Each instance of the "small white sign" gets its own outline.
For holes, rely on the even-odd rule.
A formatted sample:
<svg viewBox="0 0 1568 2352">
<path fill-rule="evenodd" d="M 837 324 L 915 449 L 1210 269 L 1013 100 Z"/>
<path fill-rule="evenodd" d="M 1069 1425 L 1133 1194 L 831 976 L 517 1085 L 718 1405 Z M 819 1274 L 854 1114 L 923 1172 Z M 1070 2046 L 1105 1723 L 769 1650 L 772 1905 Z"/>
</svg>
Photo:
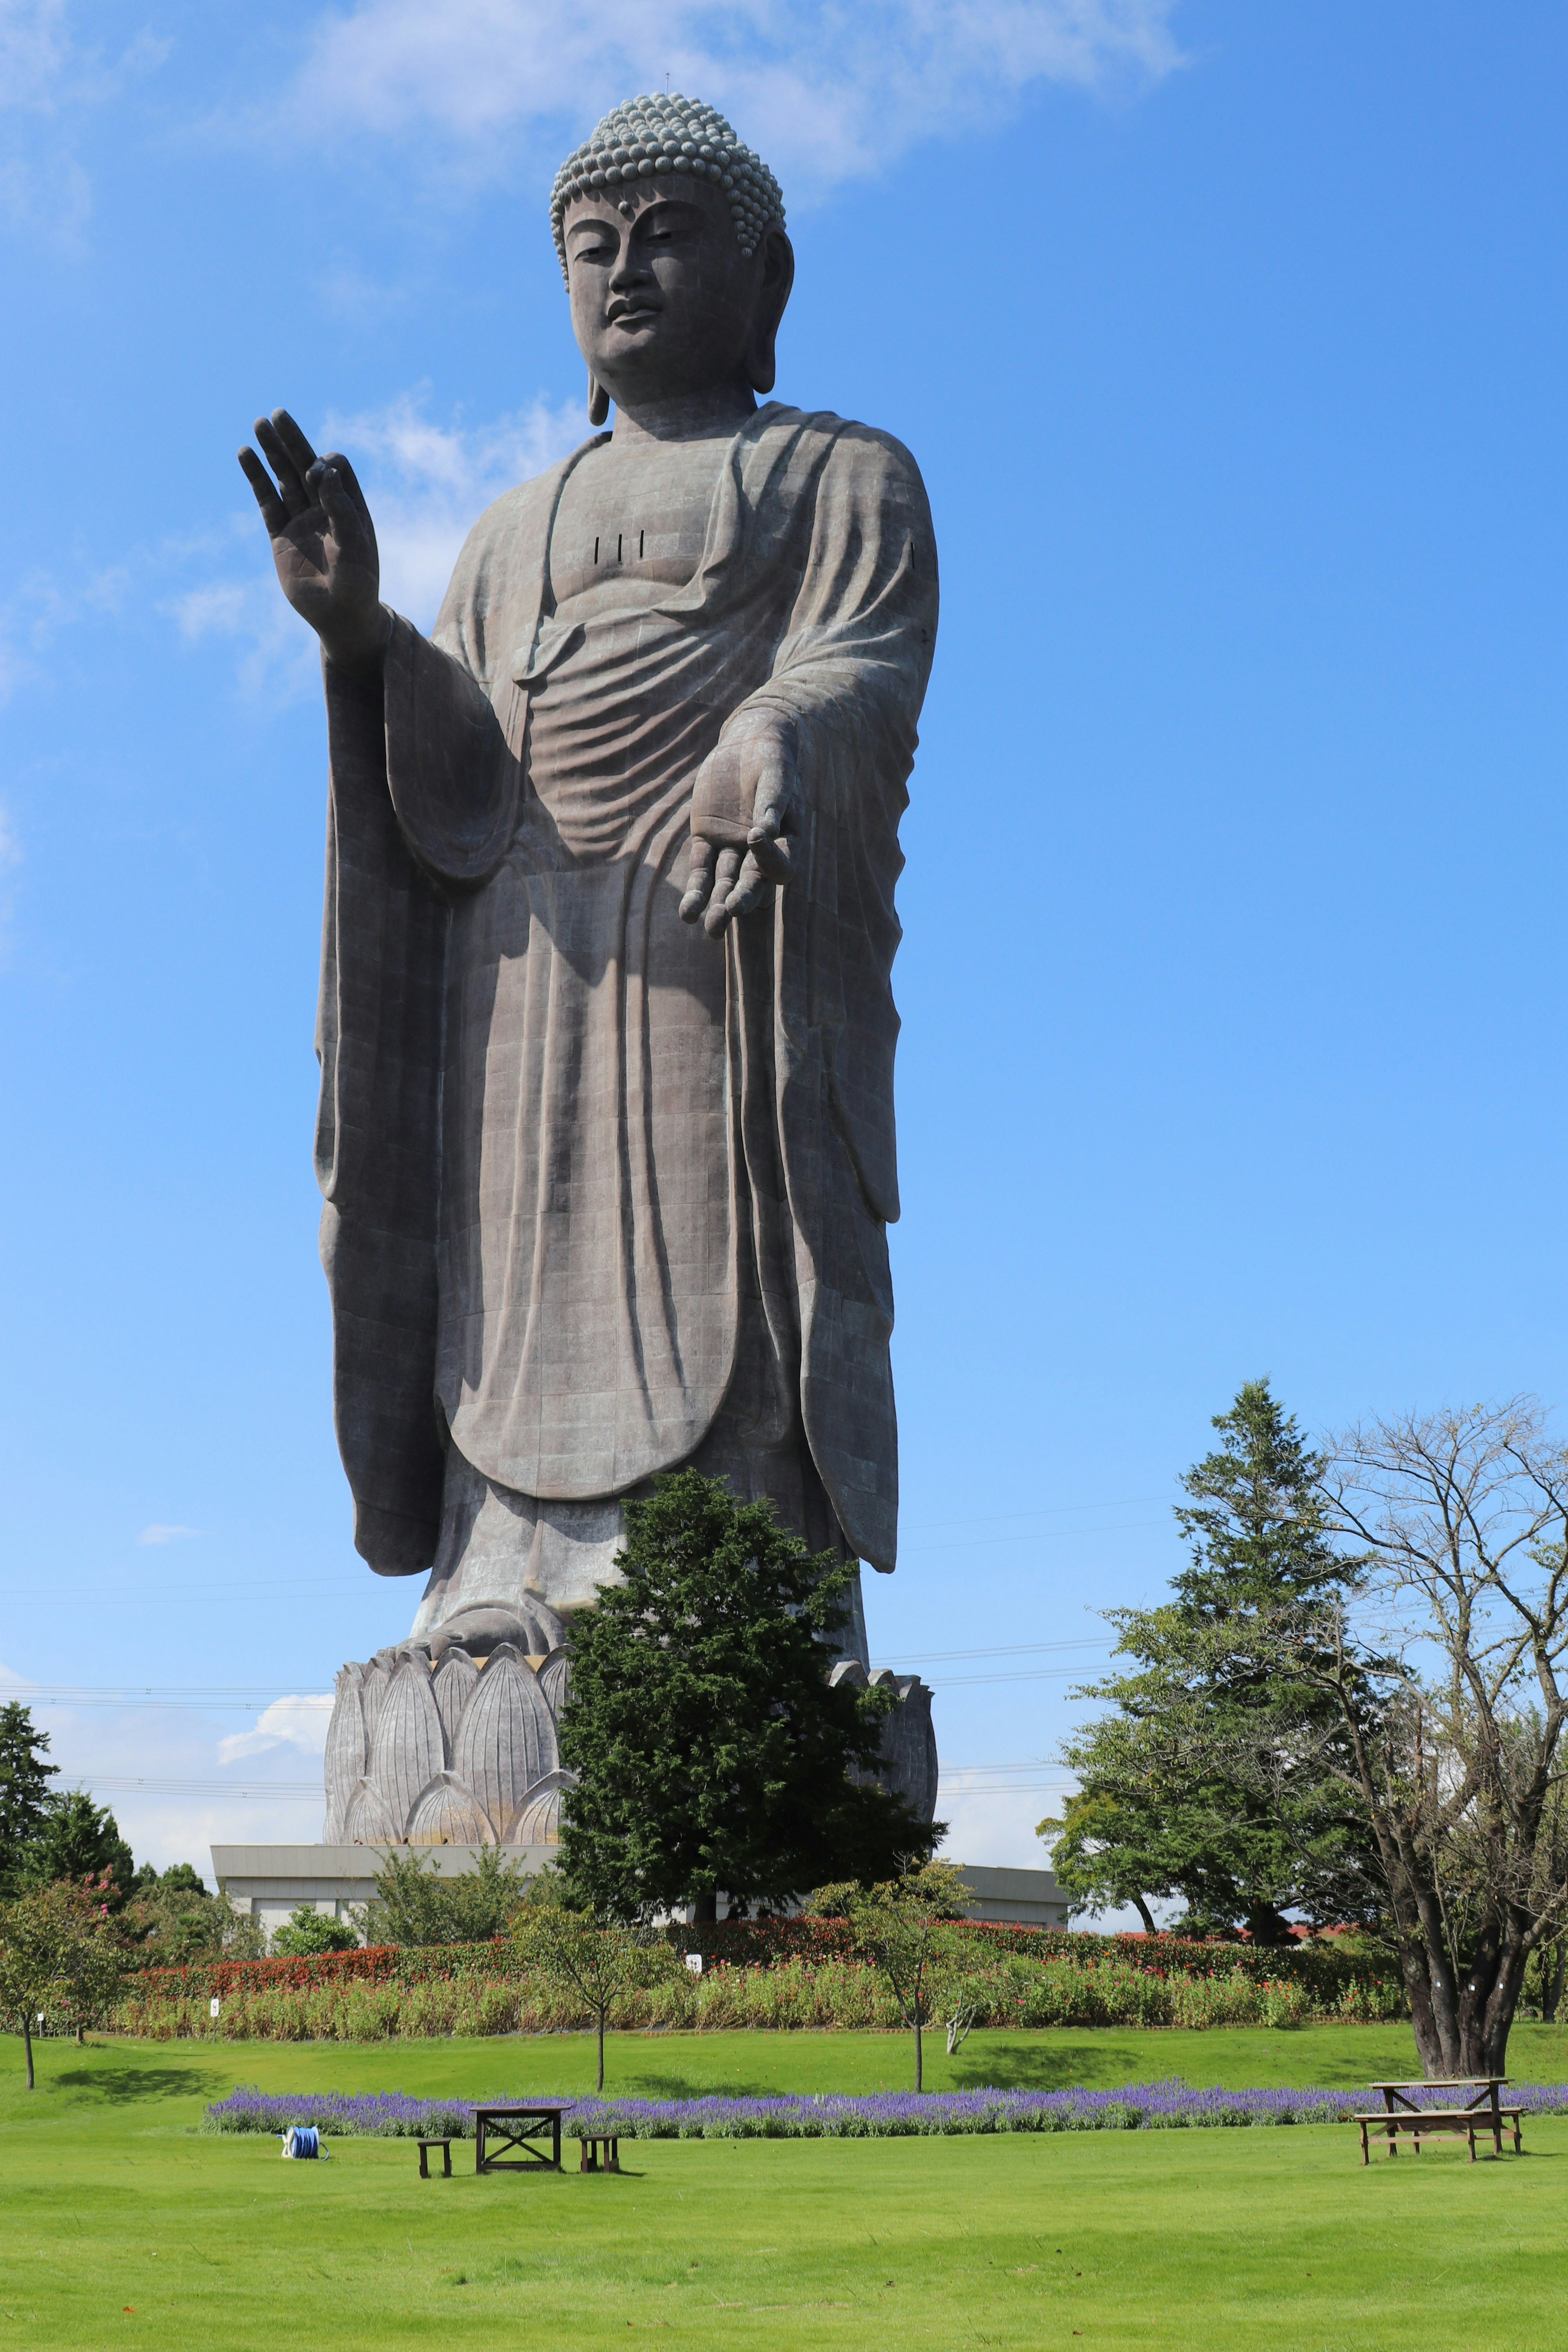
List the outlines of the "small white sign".
<svg viewBox="0 0 1568 2352">
<path fill-rule="evenodd" d="M 702 1971 L 702 1955 L 699 1952 L 689 1952 L 685 1955 L 685 1965 L 689 1972 L 699 1977 Z"/>
<path fill-rule="evenodd" d="M 217 1997 L 214 1997 L 210 2000 L 209 2011 L 211 2018 L 217 2019 L 220 2013 L 220 2000 Z"/>
</svg>

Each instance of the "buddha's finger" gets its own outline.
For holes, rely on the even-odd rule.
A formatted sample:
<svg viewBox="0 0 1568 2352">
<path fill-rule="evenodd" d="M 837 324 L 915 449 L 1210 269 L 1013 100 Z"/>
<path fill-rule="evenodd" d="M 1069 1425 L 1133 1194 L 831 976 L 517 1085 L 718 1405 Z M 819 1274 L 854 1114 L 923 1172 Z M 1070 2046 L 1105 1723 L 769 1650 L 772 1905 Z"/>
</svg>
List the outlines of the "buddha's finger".
<svg viewBox="0 0 1568 2352">
<path fill-rule="evenodd" d="M 307 478 L 307 491 L 322 505 L 340 548 L 363 548 L 365 540 L 365 519 L 362 506 L 350 497 L 334 464 L 320 459 L 313 464 Z"/>
<path fill-rule="evenodd" d="M 773 889 L 773 881 L 761 866 L 756 853 L 747 852 L 735 885 L 730 892 L 727 902 L 729 914 L 733 917 L 748 913 L 763 902 Z"/>
<path fill-rule="evenodd" d="M 254 450 L 247 445 L 237 452 L 238 461 L 255 495 L 265 525 L 270 536 L 279 537 L 286 529 L 290 517 L 279 496 L 271 476 Z"/>
<path fill-rule="evenodd" d="M 680 918 L 686 922 L 692 923 L 699 919 L 708 904 L 711 888 L 714 854 L 711 845 L 700 836 L 693 836 L 690 843 L 687 886 L 679 906 Z"/>
<path fill-rule="evenodd" d="M 315 462 L 333 468 L 352 498 L 363 506 L 368 516 L 368 504 L 351 461 L 342 452 L 331 451 L 323 454 Z"/>
<path fill-rule="evenodd" d="M 312 503 L 300 471 L 289 455 L 279 435 L 268 418 L 257 419 L 255 428 L 256 439 L 278 478 L 282 503 L 291 518 L 296 518 Z"/>
<path fill-rule="evenodd" d="M 302 478 L 316 461 L 317 454 L 302 430 L 286 409 L 279 408 L 271 413 L 271 422 Z"/>
<path fill-rule="evenodd" d="M 793 844 L 789 837 L 760 822 L 748 835 L 748 865 L 754 865 L 770 882 L 784 882 L 790 878 Z"/>
<path fill-rule="evenodd" d="M 703 919 L 705 930 L 711 936 L 718 936 L 731 917 L 729 900 L 741 867 L 742 858 L 740 851 L 732 846 L 721 849 L 718 858 L 711 897 Z"/>
</svg>

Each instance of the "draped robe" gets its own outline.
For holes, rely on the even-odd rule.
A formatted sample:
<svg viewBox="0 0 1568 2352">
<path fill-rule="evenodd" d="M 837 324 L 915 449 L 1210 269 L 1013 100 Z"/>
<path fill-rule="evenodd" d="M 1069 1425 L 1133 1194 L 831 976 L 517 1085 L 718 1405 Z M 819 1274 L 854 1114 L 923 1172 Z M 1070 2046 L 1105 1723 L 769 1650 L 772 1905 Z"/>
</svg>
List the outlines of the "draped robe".
<svg viewBox="0 0 1568 2352">
<path fill-rule="evenodd" d="M 861 425 L 768 404 L 726 450 L 695 577 L 572 620 L 551 607 L 549 534 L 564 480 L 589 447 L 497 500 L 470 532 L 430 640 L 395 619 L 380 691 L 327 670 L 331 793 L 320 1018 L 321 1248 L 333 1303 L 336 1421 L 362 1554 L 379 1572 L 456 1574 L 484 1508 L 568 1521 L 683 1462 L 724 1470 L 802 1522 L 804 1480 L 847 1551 L 889 1570 L 896 1555 L 897 1471 L 887 1226 L 898 1214 L 892 1095 L 898 833 L 937 623 L 935 543 L 919 471 L 900 444 Z M 695 772 L 731 725 L 763 711 L 793 724 L 800 785 L 791 880 L 716 940 L 679 920 Z M 585 1597 L 569 1580 L 555 1593 L 533 1578 L 535 1592 L 569 1609 Z"/>
</svg>

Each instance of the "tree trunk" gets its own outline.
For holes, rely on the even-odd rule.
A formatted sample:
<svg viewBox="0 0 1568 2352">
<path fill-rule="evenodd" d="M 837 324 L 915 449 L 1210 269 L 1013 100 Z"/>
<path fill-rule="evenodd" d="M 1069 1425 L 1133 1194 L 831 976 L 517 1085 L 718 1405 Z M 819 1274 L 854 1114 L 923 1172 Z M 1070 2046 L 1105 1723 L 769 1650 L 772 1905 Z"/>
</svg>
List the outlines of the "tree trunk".
<svg viewBox="0 0 1568 2352">
<path fill-rule="evenodd" d="M 1145 1931 L 1152 1937 L 1158 1933 L 1148 1904 L 1142 1894 L 1135 1893 L 1130 1897 L 1143 1922 Z"/>
<path fill-rule="evenodd" d="M 692 1924 L 717 1923 L 717 1897 L 715 1890 L 710 1889 L 695 1895 L 692 1901 Z"/>
<path fill-rule="evenodd" d="M 1541 1954 L 1542 2000 L 1542 2022 L 1555 2023 L 1568 1967 L 1568 1946 L 1560 1940 Z"/>
<path fill-rule="evenodd" d="M 31 2014 L 24 2013 L 22 2026 L 25 2049 L 26 2088 L 30 2091 L 36 2088 Z"/>
<path fill-rule="evenodd" d="M 1510 1910 L 1500 1924 L 1500 1932 L 1489 1927 L 1461 1989 L 1459 2008 L 1462 2073 L 1501 2075 L 1506 2070 L 1507 2044 L 1524 1979 L 1529 1955 L 1525 1928 L 1519 1916 Z"/>
<path fill-rule="evenodd" d="M 596 2092 L 603 2094 L 605 2075 L 605 2005 L 601 2005 L 597 2011 L 597 2069 Z"/>
<path fill-rule="evenodd" d="M 914 2012 L 915 2090 L 918 2095 L 923 2092 L 923 2063 L 921 2007 L 917 2002 Z"/>
</svg>

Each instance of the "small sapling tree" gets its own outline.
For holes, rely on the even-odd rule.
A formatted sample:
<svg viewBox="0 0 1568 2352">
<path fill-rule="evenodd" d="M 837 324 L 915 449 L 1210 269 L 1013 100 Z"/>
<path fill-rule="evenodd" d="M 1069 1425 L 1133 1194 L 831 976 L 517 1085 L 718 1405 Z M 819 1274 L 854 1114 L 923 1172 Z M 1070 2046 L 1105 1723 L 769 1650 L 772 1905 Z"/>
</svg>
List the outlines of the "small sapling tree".
<svg viewBox="0 0 1568 2352">
<path fill-rule="evenodd" d="M 666 1945 L 647 1931 L 632 1929 L 608 1917 L 600 1918 L 571 1903 L 569 1892 L 553 1872 L 542 1873 L 512 1927 L 513 1941 L 521 1959 L 558 1990 L 579 1998 L 594 2017 L 597 2048 L 596 2090 L 603 2093 L 605 2075 L 605 2038 L 609 2012 L 617 1996 L 654 1969 L 675 1973 L 679 1965 Z"/>
<path fill-rule="evenodd" d="M 963 1980 L 972 1973 L 969 1955 L 952 1923 L 963 1917 L 966 1894 L 961 1865 L 927 1860 L 910 1866 L 896 1878 L 874 1885 L 843 1884 L 819 1888 L 809 1907 L 818 1916 L 841 1916 L 847 1920 L 857 1949 L 879 1969 L 888 1983 L 904 2021 L 914 2032 L 915 2092 L 923 2091 L 923 2028 L 946 2011 L 960 2016 L 965 2005 Z M 955 2050 L 968 2026 L 949 2023 L 949 2049 Z"/>
</svg>

